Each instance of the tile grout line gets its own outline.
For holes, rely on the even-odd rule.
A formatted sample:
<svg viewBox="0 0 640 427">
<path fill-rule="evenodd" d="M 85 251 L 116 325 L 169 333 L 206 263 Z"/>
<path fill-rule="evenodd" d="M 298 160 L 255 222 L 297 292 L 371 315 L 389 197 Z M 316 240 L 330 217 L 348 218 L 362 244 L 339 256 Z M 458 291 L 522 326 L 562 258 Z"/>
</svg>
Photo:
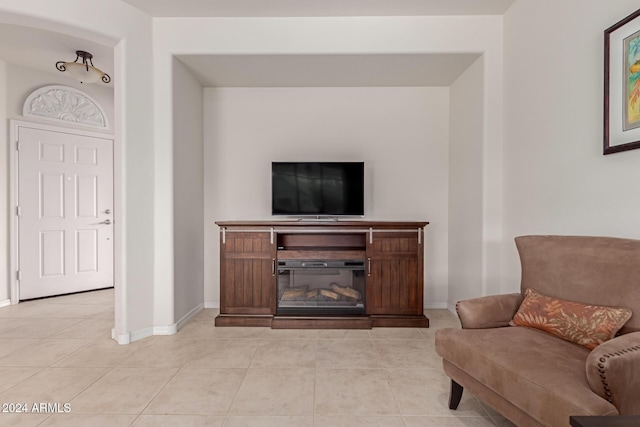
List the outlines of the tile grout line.
<svg viewBox="0 0 640 427">
<path fill-rule="evenodd" d="M 316 335 L 314 357 L 314 386 L 312 404 L 312 423 L 313 427 L 315 427 L 317 422 L 316 419 L 316 398 L 317 394 L 318 374 L 317 376 L 318 368 L 318 354 L 319 348 L 318 343 L 319 339 L 319 334 L 316 330 Z"/>
<path fill-rule="evenodd" d="M 143 415 L 143 413 L 151 403 L 166 387 L 178 373 L 182 368 L 178 368 L 174 373 L 168 380 L 153 396 L 145 405 L 143 409 L 137 414 L 121 414 L 124 415 L 136 415 L 135 421 L 139 416 Z M 137 370 L 142 368 L 139 367 L 115 367 L 113 369 L 135 369 Z M 152 368 L 148 367 L 143 369 L 166 369 L 164 368 Z M 156 415 L 155 413 L 150 415 Z M 167 415 L 169 414 L 164 414 Z"/>
<path fill-rule="evenodd" d="M 392 386 L 390 378 L 390 374 L 388 368 L 380 366 L 383 370 L 387 384 L 392 395 L 397 409 L 400 416 L 402 420 L 403 425 L 406 427 L 405 415 L 402 410 L 398 402 L 398 399 L 394 390 Z"/>
<path fill-rule="evenodd" d="M 182 364 L 182 366 L 178 367 L 176 371 L 169 379 L 160 389 L 149 401 L 136 416 L 136 417 L 131 424 L 135 423 L 135 422 L 144 412 L 149 406 L 167 386 L 177 375 L 179 373 L 184 369 L 186 365 L 189 361 L 188 357 Z M 127 357 L 125 360 L 132 356 L 139 351 L 146 347 L 146 346 L 137 350 Z M 139 367 L 130 367 L 133 369 L 139 369 Z M 159 368 L 162 369 L 170 369 L 171 367 L 166 368 Z M 124 360 L 120 362 L 121 364 Z"/>
<path fill-rule="evenodd" d="M 108 369 L 101 375 L 96 378 L 92 383 L 87 385 L 84 389 L 75 394 L 73 397 L 69 398 L 68 403 L 71 404 L 71 402 L 81 394 L 88 390 L 91 387 L 108 374 L 115 368 L 111 367 L 104 367 Z M 81 369 L 99 369 L 99 367 L 91 367 L 89 368 L 78 368 Z M 59 368 L 49 367 L 52 369 L 65 369 L 63 368 Z M 68 369 L 70 368 L 65 368 Z"/>
<path fill-rule="evenodd" d="M 84 348 L 94 341 L 88 341 L 85 345 L 78 348 L 70 353 L 63 356 L 55 360 L 46 366 L 19 366 L 26 368 L 39 368 L 39 370 L 33 373 L 33 374 L 17 383 L 8 389 L 3 391 L 2 393 L 10 392 L 10 391 L 24 382 L 49 369 L 60 369 L 64 367 L 54 367 L 53 365 L 59 362 L 69 356 Z M 108 370 L 93 382 L 85 387 L 85 388 L 69 398 L 68 402 L 70 402 L 109 372 Z M 44 337 L 36 338 L 25 338 L 28 339 L 32 339 L 39 340 L 36 342 L 41 342 L 48 339 L 53 340 L 62 338 L 49 338 L 60 332 L 58 331 Z M 59 318 L 62 319 L 78 319 L 78 321 L 70 325 L 66 328 L 63 328 L 62 331 L 64 330 L 78 324 L 84 320 L 84 318 L 68 317 L 70 318 Z M 25 324 L 28 325 L 38 320 L 48 320 L 45 318 L 33 317 L 35 318 L 24 318 L 33 320 Z M 5 357 L 30 346 L 37 343 L 33 343 L 14 351 L 2 357 Z M 49 419 L 53 414 L 50 414 L 41 422 L 37 424 L 39 425 Z M 22 320 L 23 318 L 16 318 L 10 317 L 7 319 L 15 319 Z"/>
<path fill-rule="evenodd" d="M 55 335 L 69 328 L 78 324 L 84 320 L 73 317 L 63 318 L 49 318 L 36 317 L 32 318 L 8 318 L 6 319 L 19 320 L 28 319 L 33 320 L 25 325 L 14 328 L 10 330 L 4 331 L 0 334 L 0 339 L 16 339 L 20 338 L 29 339 L 58 339 L 56 338 L 51 338 Z M 43 321 L 60 320 L 76 320 L 76 322 L 69 325 L 65 326 L 60 330 L 52 332 L 48 335 L 33 337 L 23 337 L 22 335 L 19 337 L 4 336 L 4 334 L 21 328 L 41 320 Z"/>
<path fill-rule="evenodd" d="M 0 394 L 3 394 L 10 391 L 14 388 L 19 385 L 38 374 L 48 368 L 46 367 L 41 367 L 37 366 L 33 367 L 9 366 L 1 366 L 0 368 L 35 368 L 40 369 L 31 375 L 25 378 L 7 389 L 2 391 Z"/>
<path fill-rule="evenodd" d="M 8 338 L 3 336 L 5 333 L 13 331 L 16 329 L 23 327 L 35 322 L 39 318 L 20 318 L 8 317 L 6 318 L 0 318 L 0 322 L 2 320 L 28 320 L 28 322 L 22 325 L 17 326 L 4 330 L 0 333 L 0 339 L 11 339 L 14 337 L 8 337 Z"/>
<path fill-rule="evenodd" d="M 256 347 L 252 356 L 246 368 L 244 368 L 244 374 L 235 392 L 227 409 L 224 417 L 222 426 L 226 425 L 229 418 L 231 409 L 237 398 L 237 397 L 249 371 L 250 367 L 258 352 L 258 350 L 262 343 L 264 336 L 264 330 L 261 337 L 257 339 L 262 342 Z"/>
</svg>

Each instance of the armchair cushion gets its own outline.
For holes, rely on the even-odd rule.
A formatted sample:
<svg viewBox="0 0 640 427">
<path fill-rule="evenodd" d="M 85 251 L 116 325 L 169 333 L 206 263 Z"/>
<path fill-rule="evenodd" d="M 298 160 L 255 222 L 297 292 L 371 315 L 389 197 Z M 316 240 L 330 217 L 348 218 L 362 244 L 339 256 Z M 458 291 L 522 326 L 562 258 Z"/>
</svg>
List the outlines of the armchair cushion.
<svg viewBox="0 0 640 427">
<path fill-rule="evenodd" d="M 591 305 L 568 301 L 543 295 L 528 287 L 525 292 L 524 300 L 510 324 L 512 326 L 525 326 L 535 328 L 555 335 L 561 338 L 584 346 L 589 349 L 593 349 L 600 344 L 613 338 L 620 329 L 631 317 L 631 310 L 624 308 Z"/>
<path fill-rule="evenodd" d="M 563 340 L 542 331 L 525 327 L 504 327 L 489 329 L 441 329 L 436 332 L 436 350 L 439 355 L 461 370 L 472 375 L 474 379 L 501 396 L 508 396 L 511 404 L 528 414 L 542 426 L 568 426 L 568 414 L 599 415 L 619 415 L 616 406 L 594 393 L 587 383 L 583 367 L 590 352 L 585 347 Z"/>
<path fill-rule="evenodd" d="M 512 294 L 506 294 L 483 297 L 460 301 L 456 305 L 456 310 L 461 322 L 462 327 L 466 329 L 481 329 L 507 326 L 519 307 L 522 300 L 522 296 L 519 292 Z"/>
</svg>

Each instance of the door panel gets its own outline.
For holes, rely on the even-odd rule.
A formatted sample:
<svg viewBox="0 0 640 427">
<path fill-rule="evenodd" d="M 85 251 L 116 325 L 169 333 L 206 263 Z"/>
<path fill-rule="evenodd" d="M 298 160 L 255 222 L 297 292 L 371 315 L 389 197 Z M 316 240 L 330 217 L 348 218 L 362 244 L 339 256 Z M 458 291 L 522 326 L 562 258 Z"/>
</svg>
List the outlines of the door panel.
<svg viewBox="0 0 640 427">
<path fill-rule="evenodd" d="M 61 219 L 65 217 L 64 210 L 64 175 L 60 173 L 40 173 L 40 184 L 38 189 L 40 197 L 40 218 L 57 218 Z"/>
<path fill-rule="evenodd" d="M 20 287 L 20 300 L 109 287 L 113 286 L 113 141 L 109 139 L 68 133 L 63 131 L 52 131 L 20 126 L 18 130 L 19 149 L 18 154 L 18 202 L 20 209 L 18 224 Z"/>
<path fill-rule="evenodd" d="M 243 233 L 231 232 L 226 234 L 226 241 L 221 246 L 221 305 L 221 314 L 273 314 L 274 308 L 275 274 L 274 276 L 275 245 L 270 243 L 269 233 L 263 232 L 251 232 Z"/>
<path fill-rule="evenodd" d="M 65 265 L 64 252 L 65 243 L 64 240 L 65 234 L 64 230 L 49 230 L 40 232 L 40 246 L 39 250 L 40 266 L 40 277 L 46 277 L 63 276 L 65 272 L 64 269 Z"/>
<path fill-rule="evenodd" d="M 78 248 L 76 266 L 77 268 L 76 273 L 81 273 L 98 272 L 98 264 L 97 260 L 98 254 L 97 249 L 99 245 L 97 231 L 95 230 L 76 230 L 76 248 Z"/>
<path fill-rule="evenodd" d="M 76 175 L 76 192 L 75 196 L 76 202 L 76 218 L 97 218 L 97 176 L 93 175 Z"/>
<path fill-rule="evenodd" d="M 367 278 L 367 299 L 366 306 L 368 314 L 378 314 L 385 315 L 389 314 L 418 315 L 422 314 L 422 301 L 423 275 L 422 260 L 423 256 L 422 245 L 418 244 L 417 234 L 412 232 L 404 233 L 381 233 L 377 235 L 374 233 L 373 242 L 369 243 L 367 249 L 367 254 L 370 264 L 370 274 Z"/>
</svg>

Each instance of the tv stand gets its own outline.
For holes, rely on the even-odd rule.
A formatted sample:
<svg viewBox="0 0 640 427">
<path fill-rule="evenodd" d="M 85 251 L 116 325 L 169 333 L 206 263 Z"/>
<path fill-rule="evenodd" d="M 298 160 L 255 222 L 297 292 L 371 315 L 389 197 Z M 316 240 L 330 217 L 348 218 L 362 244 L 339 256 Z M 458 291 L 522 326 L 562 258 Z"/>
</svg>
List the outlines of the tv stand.
<svg viewBox="0 0 640 427">
<path fill-rule="evenodd" d="M 308 217 L 298 218 L 297 221 L 308 222 L 318 221 L 335 222 L 339 221 L 339 217 L 335 216 L 317 216 L 313 217 Z"/>
<path fill-rule="evenodd" d="M 216 326 L 268 326 L 272 328 L 370 328 L 375 326 L 398 327 L 428 327 L 429 323 L 423 312 L 423 277 L 424 229 L 428 222 L 367 221 L 310 219 L 282 221 L 226 221 L 216 222 L 220 229 L 220 312 L 215 321 Z"/>
</svg>

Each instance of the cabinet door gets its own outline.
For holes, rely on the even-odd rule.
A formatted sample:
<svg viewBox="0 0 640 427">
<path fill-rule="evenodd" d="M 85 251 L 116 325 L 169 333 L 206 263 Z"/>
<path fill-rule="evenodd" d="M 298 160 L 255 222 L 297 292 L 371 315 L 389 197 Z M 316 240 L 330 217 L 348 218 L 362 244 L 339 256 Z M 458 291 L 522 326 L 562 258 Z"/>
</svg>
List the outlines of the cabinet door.
<svg viewBox="0 0 640 427">
<path fill-rule="evenodd" d="M 372 238 L 367 240 L 367 279 L 366 283 L 367 291 L 366 309 L 368 314 L 395 315 L 423 315 L 423 245 L 419 242 L 417 232 L 407 230 L 407 232 L 373 232 Z"/>
<path fill-rule="evenodd" d="M 235 232 L 227 231 L 221 241 L 221 267 L 220 276 L 221 314 L 275 314 L 275 285 L 276 277 L 274 272 L 276 249 L 276 245 L 271 242 L 271 236 L 269 232 Z"/>
</svg>

